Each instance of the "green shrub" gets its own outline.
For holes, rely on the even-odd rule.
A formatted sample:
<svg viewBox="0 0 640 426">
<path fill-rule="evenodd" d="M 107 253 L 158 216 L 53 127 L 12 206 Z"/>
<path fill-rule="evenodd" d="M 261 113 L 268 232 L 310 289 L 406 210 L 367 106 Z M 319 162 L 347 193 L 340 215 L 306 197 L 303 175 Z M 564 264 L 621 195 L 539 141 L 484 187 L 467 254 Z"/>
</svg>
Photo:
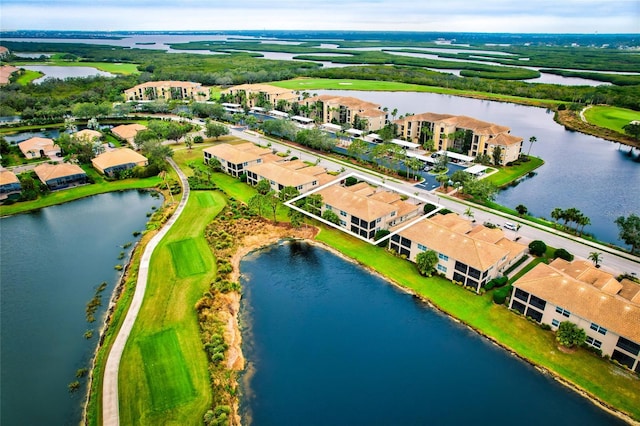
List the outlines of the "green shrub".
<svg viewBox="0 0 640 426">
<path fill-rule="evenodd" d="M 559 248 L 554 251 L 553 257 L 554 259 L 559 258 L 563 259 L 567 261 L 571 261 L 574 259 L 574 255 L 573 255 L 563 248 Z"/>
<path fill-rule="evenodd" d="M 425 214 L 427 214 L 431 212 L 437 208 L 434 204 L 426 203 L 423 208 L 424 215 Z"/>
<path fill-rule="evenodd" d="M 559 324 L 556 336 L 556 340 L 563 346 L 571 348 L 577 345 L 580 345 L 585 342 L 586 338 L 586 332 L 582 329 L 572 322 L 568 321 L 564 321 Z"/>
<path fill-rule="evenodd" d="M 193 138 L 193 142 L 197 144 L 203 143 L 204 142 L 204 138 L 202 136 L 198 135 Z"/>
<path fill-rule="evenodd" d="M 539 240 L 533 240 L 529 245 L 529 249 L 531 254 L 538 257 L 544 255 L 547 249 L 546 245 L 543 241 Z"/>
<path fill-rule="evenodd" d="M 499 288 L 493 292 L 493 299 L 494 303 L 499 304 L 504 304 L 512 289 L 512 285 L 508 285 L 503 287 Z"/>
<path fill-rule="evenodd" d="M 358 179 L 352 176 L 350 176 L 345 179 L 345 186 L 350 187 L 348 186 L 352 186 L 358 183 Z"/>
<path fill-rule="evenodd" d="M 390 234 L 390 230 L 381 229 L 375 233 L 374 240 L 378 240 Z M 377 243 L 377 246 L 384 248 L 388 246 L 389 241 L 388 239 Z"/>
</svg>

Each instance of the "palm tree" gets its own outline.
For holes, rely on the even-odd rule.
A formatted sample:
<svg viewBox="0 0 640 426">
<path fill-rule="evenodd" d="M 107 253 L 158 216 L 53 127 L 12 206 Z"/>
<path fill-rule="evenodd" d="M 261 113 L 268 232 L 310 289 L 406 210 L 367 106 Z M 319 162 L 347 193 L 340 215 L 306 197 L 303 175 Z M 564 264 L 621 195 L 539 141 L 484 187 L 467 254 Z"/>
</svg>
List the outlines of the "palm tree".
<svg viewBox="0 0 640 426">
<path fill-rule="evenodd" d="M 536 142 L 537 142 L 537 138 L 535 136 L 532 136 L 529 138 L 530 146 L 527 154 L 528 158 L 533 144 Z"/>
<path fill-rule="evenodd" d="M 463 214 L 463 215 L 468 217 L 474 221 L 474 213 L 471 209 L 471 207 L 467 207 L 467 208 Z"/>
<path fill-rule="evenodd" d="M 556 227 L 559 221 L 564 215 L 564 211 L 560 208 L 554 208 L 552 212 L 551 211 L 551 216 L 555 221 L 555 222 Z"/>
<path fill-rule="evenodd" d="M 589 260 L 593 261 L 596 268 L 598 268 L 600 267 L 599 263 L 600 263 L 602 259 L 601 255 L 603 254 L 599 252 L 590 252 L 588 258 Z"/>
</svg>

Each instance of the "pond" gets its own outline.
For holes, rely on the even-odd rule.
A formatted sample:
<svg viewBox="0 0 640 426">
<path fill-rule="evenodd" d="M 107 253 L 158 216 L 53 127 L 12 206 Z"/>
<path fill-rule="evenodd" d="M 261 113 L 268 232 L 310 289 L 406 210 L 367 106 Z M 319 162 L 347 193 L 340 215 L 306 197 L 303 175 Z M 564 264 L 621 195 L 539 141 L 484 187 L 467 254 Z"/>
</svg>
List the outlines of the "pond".
<svg viewBox="0 0 640 426">
<path fill-rule="evenodd" d="M 92 67 L 78 66 L 63 66 L 41 65 L 33 65 L 27 66 L 25 65 L 20 67 L 28 70 L 41 72 L 45 75 L 32 81 L 37 84 L 42 82 L 49 78 L 61 79 L 72 78 L 77 78 L 97 76 L 113 77 L 115 75 L 108 72 L 102 71 Z"/>
<path fill-rule="evenodd" d="M 1 347 L 0 378 L 3 390 L 0 397 L 0 423 L 6 425 L 78 425 L 81 419 L 81 405 L 84 401 L 86 378 L 76 378 L 76 370 L 90 367 L 89 363 L 94 352 L 108 302 L 121 273 L 114 269 L 115 264 L 126 264 L 132 247 L 122 247 L 137 240 L 131 233 L 144 230 L 148 212 L 161 205 L 161 199 L 141 191 L 128 191 L 99 195 L 29 213 L 0 219 L 2 234 L 0 245 L 2 264 L 0 271 L 0 341 Z M 96 322 L 87 322 L 85 308 L 102 282 L 108 283 L 101 297 L 102 305 L 95 314 Z M 70 394 L 66 385 L 78 379 L 83 384 L 76 393 Z M 84 335 L 87 330 L 94 330 L 93 337 L 86 339 Z"/>
<path fill-rule="evenodd" d="M 243 350 L 249 364 L 241 385 L 243 422 L 247 424 L 310 425 L 461 425 L 465 424 L 526 425 L 553 424 L 561 418 L 564 424 L 597 425 L 623 423 L 572 391 L 463 326 L 359 267 L 323 249 L 304 243 L 290 243 L 271 247 L 251 254 L 241 262 L 243 281 Z"/>
<path fill-rule="evenodd" d="M 534 216 L 550 218 L 550 212 L 557 207 L 565 209 L 572 207 L 577 208 L 590 218 L 592 223 L 584 229 L 603 241 L 625 246 L 618 238 L 618 228 L 613 221 L 619 216 L 640 212 L 640 198 L 637 193 L 640 186 L 640 164 L 628 155 L 630 148 L 595 137 L 567 130 L 553 120 L 553 112 L 545 109 L 507 103 L 428 93 L 331 90 L 316 90 L 313 94 L 331 94 L 350 96 L 377 103 L 392 110 L 397 107 L 399 114 L 414 114 L 429 112 L 463 115 L 510 127 L 511 134 L 524 138 L 523 152 L 542 158 L 546 163 L 536 171 L 535 177 L 522 180 L 517 187 L 510 187 L 500 192 L 495 199 L 498 203 L 511 208 L 523 203 Z M 531 136 L 536 136 L 537 142 L 531 146 L 528 141 Z M 640 155 L 635 149 L 635 156 Z"/>
</svg>

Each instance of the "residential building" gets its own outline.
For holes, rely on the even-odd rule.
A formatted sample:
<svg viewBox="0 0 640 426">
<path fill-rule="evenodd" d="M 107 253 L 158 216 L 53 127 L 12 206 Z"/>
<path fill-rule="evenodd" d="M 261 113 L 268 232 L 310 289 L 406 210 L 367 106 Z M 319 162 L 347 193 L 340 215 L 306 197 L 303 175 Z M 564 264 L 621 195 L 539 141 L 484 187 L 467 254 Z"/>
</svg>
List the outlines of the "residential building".
<svg viewBox="0 0 640 426">
<path fill-rule="evenodd" d="M 326 173 L 326 169 L 320 166 L 310 166 L 300 160 L 275 162 L 270 162 L 255 164 L 246 168 L 248 184 L 255 185 L 260 181 L 264 179 L 270 182 L 272 190 L 278 192 L 288 186 L 296 188 L 302 194 L 314 189 L 335 179 L 336 178 Z"/>
<path fill-rule="evenodd" d="M 20 182 L 16 175 L 12 172 L 4 169 L 0 171 L 0 200 L 6 199 L 9 195 L 16 194 L 21 192 L 21 187 Z"/>
<path fill-rule="evenodd" d="M 73 135 L 76 139 L 88 142 L 94 142 L 99 141 L 102 137 L 102 133 L 98 131 L 90 129 L 84 129 L 77 132 Z"/>
<path fill-rule="evenodd" d="M 43 158 L 47 157 L 53 159 L 61 155 L 61 149 L 51 138 L 33 137 L 17 144 L 24 156 L 28 159 Z"/>
<path fill-rule="evenodd" d="M 501 165 L 517 160 L 521 153 L 523 139 L 509 134 L 510 128 L 464 116 L 457 116 L 446 114 L 424 113 L 406 117 L 396 121 L 399 134 L 406 140 L 423 144 L 429 139 L 433 140 L 435 150 L 446 150 L 450 148 L 458 149 L 465 154 L 473 157 L 483 154 L 493 159 L 493 151 L 497 146 L 502 150 L 500 161 Z"/>
<path fill-rule="evenodd" d="M 303 99 L 299 103 L 305 106 L 309 111 L 323 122 L 328 123 L 336 122 L 340 124 L 347 123 L 368 133 L 374 131 L 381 129 L 387 124 L 387 113 L 380 109 L 380 105 L 362 100 L 352 97 L 329 95 L 321 95 Z"/>
<path fill-rule="evenodd" d="M 85 184 L 87 181 L 87 175 L 83 169 L 77 165 L 73 164 L 65 163 L 54 164 L 44 163 L 35 167 L 34 171 L 42 183 L 46 184 L 49 189 L 53 190 L 66 188 L 73 185 Z"/>
<path fill-rule="evenodd" d="M 273 155 L 271 150 L 267 148 L 262 148 L 251 143 L 245 143 L 233 145 L 222 143 L 204 149 L 204 162 L 208 164 L 211 159 L 217 159 L 220 163 L 222 171 L 235 177 L 238 177 L 246 172 L 247 168 L 252 165 L 259 164 L 264 162 L 281 160 L 281 158 Z"/>
<path fill-rule="evenodd" d="M 327 210 L 332 211 L 340 218 L 339 226 L 365 239 L 372 240 L 377 232 L 391 228 L 420 215 L 420 205 L 405 201 L 401 195 L 381 187 L 375 187 L 364 181 L 351 186 L 345 186 L 338 184 L 328 186 L 315 192 L 322 197 L 321 215 Z"/>
<path fill-rule="evenodd" d="M 297 102 L 298 98 L 295 91 L 265 84 L 244 84 L 231 87 L 222 91 L 221 95 L 227 96 L 227 99 L 248 108 L 259 107 L 271 109 L 276 109 L 279 105 L 288 107 L 292 103 Z"/>
<path fill-rule="evenodd" d="M 490 229 L 480 225 L 474 226 L 468 221 L 453 213 L 445 215 L 437 214 L 431 218 L 424 219 L 397 233 L 391 237 L 389 248 L 415 262 L 417 254 L 430 250 L 435 251 L 438 255 L 437 271 L 447 278 L 473 288 L 477 293 L 490 280 L 499 276 L 526 253 L 526 246 L 507 239 L 500 229 Z"/>
<path fill-rule="evenodd" d="M 618 281 L 610 274 L 594 267 L 590 262 L 579 260 L 569 262 L 559 258 L 548 264 L 540 263 L 513 284 L 513 292 L 509 307 L 540 323 L 547 324 L 556 331 L 561 322 L 570 321 L 586 331 L 587 336 L 586 344 L 602 351 L 603 354 L 640 374 L 640 286 L 628 279 Z"/>
<path fill-rule="evenodd" d="M 97 156 L 92 160 L 93 167 L 101 173 L 110 177 L 114 177 L 118 172 L 140 166 L 144 167 L 148 165 L 148 159 L 130 148 L 121 148 L 110 151 L 108 151 Z"/>
<path fill-rule="evenodd" d="M 183 81 L 151 81 L 137 85 L 132 88 L 125 90 L 125 97 L 127 101 L 148 101 L 161 99 L 164 100 L 191 100 L 199 102 L 209 101 L 210 97 L 210 88 L 203 86 L 199 83 Z"/>
<path fill-rule="evenodd" d="M 135 137 L 139 131 L 146 130 L 147 127 L 140 124 L 135 123 L 131 124 L 121 125 L 111 128 L 111 133 L 117 138 L 121 140 L 126 142 L 135 147 Z"/>
</svg>

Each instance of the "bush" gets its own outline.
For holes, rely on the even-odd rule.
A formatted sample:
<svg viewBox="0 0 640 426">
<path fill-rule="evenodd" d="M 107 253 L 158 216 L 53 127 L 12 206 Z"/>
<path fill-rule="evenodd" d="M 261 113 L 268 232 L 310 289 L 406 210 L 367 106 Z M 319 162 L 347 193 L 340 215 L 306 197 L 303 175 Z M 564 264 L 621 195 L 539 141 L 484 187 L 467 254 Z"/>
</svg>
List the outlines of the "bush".
<svg viewBox="0 0 640 426">
<path fill-rule="evenodd" d="M 444 215 L 451 213 L 452 211 L 446 208 L 444 208 L 440 210 L 439 209 L 438 213 Z"/>
<path fill-rule="evenodd" d="M 567 261 L 571 261 L 574 259 L 574 255 L 573 255 L 563 248 L 558 248 L 560 249 L 556 249 L 553 255 L 553 259 L 559 258 L 563 259 Z"/>
<path fill-rule="evenodd" d="M 564 321 L 559 324 L 556 336 L 556 340 L 562 345 L 566 347 L 571 348 L 577 345 L 580 345 L 585 342 L 586 338 L 586 332 L 582 329 L 572 322 L 568 321 Z"/>
<path fill-rule="evenodd" d="M 385 229 L 381 229 L 375 233 L 374 240 L 378 240 L 390 234 L 390 231 Z M 377 243 L 378 248 L 379 247 L 386 248 L 389 242 L 389 240 L 388 239 Z"/>
<path fill-rule="evenodd" d="M 247 181 L 247 175 L 246 173 L 242 173 L 239 177 L 240 181 L 244 183 L 248 182 Z"/>
<path fill-rule="evenodd" d="M 427 214 L 431 212 L 437 208 L 434 204 L 426 203 L 423 208 L 424 215 L 425 214 Z"/>
<path fill-rule="evenodd" d="M 547 247 L 545 243 L 543 241 L 539 240 L 533 240 L 529 245 L 529 249 L 531 254 L 539 257 L 545 254 Z"/>
<path fill-rule="evenodd" d="M 204 138 L 202 136 L 198 135 L 193 138 L 193 142 L 197 144 L 200 144 L 204 142 Z"/>
<path fill-rule="evenodd" d="M 345 186 L 350 187 L 348 186 L 352 186 L 358 183 L 358 179 L 352 176 L 350 176 L 345 179 Z"/>
<path fill-rule="evenodd" d="M 489 281 L 485 286 L 485 290 L 490 290 L 495 287 L 496 288 L 502 287 L 507 284 L 508 280 L 508 276 L 504 276 L 500 277 L 497 277 Z"/>
<path fill-rule="evenodd" d="M 498 289 L 493 292 L 493 299 L 494 303 L 499 304 L 504 304 L 511 291 L 512 287 L 513 286 L 509 285 Z"/>
</svg>

